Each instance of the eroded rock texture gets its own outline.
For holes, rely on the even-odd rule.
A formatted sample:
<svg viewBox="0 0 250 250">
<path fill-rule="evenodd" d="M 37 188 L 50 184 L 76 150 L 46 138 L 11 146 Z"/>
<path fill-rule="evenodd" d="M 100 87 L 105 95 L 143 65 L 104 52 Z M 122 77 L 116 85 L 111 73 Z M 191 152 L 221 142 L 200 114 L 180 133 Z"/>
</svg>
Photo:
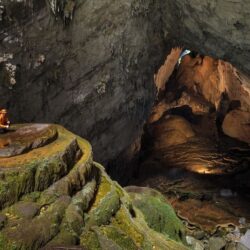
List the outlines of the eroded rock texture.
<svg viewBox="0 0 250 250">
<path fill-rule="evenodd" d="M 172 1 L 163 1 L 163 28 L 167 39 L 172 36 L 171 40 L 187 47 L 188 48 L 202 53 L 208 55 L 228 61 L 238 68 L 250 74 L 249 51 L 250 21 L 249 17 L 250 9 L 250 2 L 246 0 L 234 0 L 236 1 L 227 0 L 223 1 L 219 0 L 205 0 L 201 1 L 197 0 L 182 0 Z"/>
<path fill-rule="evenodd" d="M 179 216 L 187 222 L 187 226 L 194 232 L 192 228 L 194 226 L 205 231 L 210 235 L 216 234 L 221 230 L 226 231 L 225 227 L 229 222 L 235 228 L 241 225 L 240 217 L 249 218 L 249 197 L 244 195 L 249 193 L 249 155 L 250 151 L 249 142 L 250 126 L 249 99 L 249 81 L 248 77 L 228 63 L 207 56 L 191 53 L 182 58 L 181 63 L 175 66 L 174 72 L 167 83 L 159 98 L 145 127 L 145 133 L 142 140 L 141 160 L 138 169 L 137 177 L 131 184 L 153 187 L 160 191 L 171 201 Z M 156 79 L 168 78 L 168 71 L 164 69 L 166 62 Z M 208 249 L 212 249 L 214 245 L 211 240 Z M 168 56 L 169 60 L 174 57 Z"/>
<path fill-rule="evenodd" d="M 156 25 L 159 19 L 155 13 L 156 7 L 151 0 L 144 3 L 134 1 L 84 1 L 77 4 L 73 19 L 66 27 L 60 16 L 55 17 L 45 3 L 38 6 L 32 6 L 25 2 L 14 5 L 6 2 L 6 15 L 4 28 L 1 33 L 1 42 L 0 49 L 2 58 L 0 78 L 0 106 L 8 107 L 11 114 L 13 122 L 19 121 L 23 122 L 30 121 L 54 122 L 62 124 L 81 135 L 91 140 L 98 158 L 102 161 L 114 158 L 134 141 L 140 132 L 144 120 L 154 99 L 153 75 L 155 66 L 162 55 L 162 41 Z M 17 15 L 22 5 L 27 7 L 26 17 Z"/>
<path fill-rule="evenodd" d="M 183 244 L 185 231 L 182 224 L 171 207 L 166 202 L 165 198 L 155 191 L 148 189 L 135 189 L 126 191 L 109 178 L 102 166 L 93 161 L 92 148 L 88 142 L 59 126 L 51 125 L 46 129 L 57 131 L 58 135 L 57 139 L 50 143 L 35 149 L 31 149 L 27 152 L 10 158 L 0 157 L 0 249 L 11 250 L 62 249 L 69 248 L 95 250 L 118 249 L 142 249 L 149 250 L 158 249 L 183 250 L 187 249 Z M 145 206 L 153 211 L 147 215 L 141 206 L 140 199 Z M 27 128 L 27 125 L 19 125 L 16 130 Z M 38 132 L 37 137 L 45 137 Z M 32 125 L 33 127 L 42 125 Z"/>
<path fill-rule="evenodd" d="M 127 154 L 130 156 L 139 147 L 136 141 L 140 136 L 142 125 L 149 112 L 155 97 L 154 82 L 153 77 L 156 70 L 163 62 L 167 51 L 172 47 L 179 45 L 210 55 L 225 59 L 246 72 L 250 73 L 249 54 L 249 29 L 250 23 L 248 17 L 250 8 L 248 0 L 224 1 L 206 0 L 201 2 L 196 0 L 188 1 L 179 0 L 175 1 L 131 0 L 125 1 L 97 0 L 75 1 L 76 5 L 72 5 L 72 1 L 32 1 L 12 1 L 2 0 L 0 8 L 0 106 L 8 107 L 12 116 L 12 121 L 26 122 L 54 122 L 62 124 L 68 128 L 89 139 L 93 146 L 99 161 L 106 162 L 115 158 L 128 148 Z M 56 9 L 53 4 L 67 2 Z M 129 148 L 131 144 L 136 146 Z M 123 167 L 119 166 L 119 172 Z"/>
</svg>

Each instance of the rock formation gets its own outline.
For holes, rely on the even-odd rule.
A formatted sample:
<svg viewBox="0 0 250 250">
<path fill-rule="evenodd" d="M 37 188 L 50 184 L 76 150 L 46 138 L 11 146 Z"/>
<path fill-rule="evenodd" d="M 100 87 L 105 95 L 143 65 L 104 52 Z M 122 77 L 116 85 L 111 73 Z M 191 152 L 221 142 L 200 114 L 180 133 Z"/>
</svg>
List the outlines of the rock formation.
<svg viewBox="0 0 250 250">
<path fill-rule="evenodd" d="M 35 124 L 29 125 L 14 125 L 11 132 L 6 133 L 12 136 L 10 145 L 2 146 L 0 150 L 0 249 L 9 250 L 14 249 L 18 250 L 53 249 L 72 247 L 91 250 L 122 249 L 174 249 L 187 249 L 182 243 L 185 234 L 183 226 L 171 207 L 167 204 L 165 198 L 152 189 L 128 188 L 128 192 L 123 189 L 115 182 L 110 179 L 101 165 L 93 161 L 93 153 L 90 144 L 83 139 L 71 133 L 62 127 L 54 125 Z M 11 157 L 5 155 L 5 148 L 23 145 L 26 150 L 21 154 L 12 153 Z M 26 132 L 25 137 L 30 138 L 24 142 L 20 134 Z M 6 134 L 2 134 L 0 139 L 6 138 Z M 50 140 L 53 133 L 58 136 Z M 148 206 L 152 213 L 145 211 Z"/>
<path fill-rule="evenodd" d="M 193 52 L 183 57 L 180 64 L 175 65 L 174 71 L 170 78 L 168 71 L 164 69 L 166 65 L 170 65 L 173 57 L 169 55 L 155 79 L 170 79 L 164 86 L 160 95 L 144 128 L 145 132 L 142 139 L 140 160 L 136 177 L 130 184 L 152 187 L 163 193 L 171 203 L 180 218 L 184 220 L 188 230 L 187 242 L 194 249 L 241 249 L 242 241 L 249 249 L 249 243 L 244 242 L 249 225 L 246 221 L 250 221 L 249 208 L 250 204 L 249 195 L 249 157 L 250 149 L 249 145 L 250 123 L 249 101 L 250 97 L 249 79 L 246 75 L 227 62 Z M 150 205 L 147 211 L 152 214 L 153 209 Z M 136 201 L 141 205 L 141 201 Z"/>
<path fill-rule="evenodd" d="M 153 75 L 164 61 L 164 56 L 174 47 L 178 45 L 189 48 L 202 53 L 227 60 L 246 73 L 250 73 L 249 54 L 249 41 L 248 37 L 250 26 L 248 18 L 249 4 L 247 0 L 226 1 L 206 0 L 201 2 L 196 0 L 186 1 L 181 0 L 173 1 L 148 0 L 144 1 L 135 0 L 123 1 L 99 0 L 94 2 L 90 0 L 82 1 L 76 1 L 75 7 L 68 1 L 43 0 L 39 1 L 13 1 L 1 0 L 0 5 L 0 106 L 9 108 L 13 121 L 24 122 L 56 122 L 89 139 L 93 146 L 99 161 L 106 162 L 115 158 L 127 149 L 139 138 L 143 124 L 148 115 L 155 98 Z M 65 17 L 71 20 L 65 25 Z"/>
<path fill-rule="evenodd" d="M 54 122 L 62 124 L 71 130 L 90 140 L 95 150 L 97 159 L 103 162 L 107 162 L 116 157 L 136 140 L 140 132 L 144 121 L 154 100 L 154 86 L 153 77 L 154 69 L 162 55 L 163 42 L 158 31 L 155 27 L 160 17 L 154 14 L 157 6 L 152 5 L 151 1 L 147 1 L 141 5 L 134 1 L 105 1 L 101 0 L 94 3 L 90 1 L 79 2 L 74 13 L 74 17 L 69 24 L 65 26 L 60 16 L 55 16 L 42 0 L 39 4 L 32 1 L 4 1 L 5 13 L 1 26 L 0 61 L 0 107 L 8 107 L 13 122 Z M 20 12 L 21 7 L 24 13 Z"/>
<path fill-rule="evenodd" d="M 223 122 L 222 126 L 224 133 L 232 137 L 250 144 L 250 114 L 249 112 L 245 112 L 241 110 L 233 110 L 227 114 Z"/>
<path fill-rule="evenodd" d="M 162 1 L 162 12 L 163 28 L 166 40 L 174 46 L 178 44 L 202 54 L 211 56 L 215 58 L 222 59 L 231 63 L 237 68 L 249 74 L 250 72 L 250 64 L 248 59 L 249 55 L 249 46 L 250 22 L 249 18 L 245 18 L 250 14 L 250 2 L 247 0 L 237 0 L 233 1 L 229 0 L 224 1 L 210 0 L 205 0 L 201 1 L 195 0 L 181 0 L 171 1 Z"/>
<path fill-rule="evenodd" d="M 237 175 L 238 172 L 244 172 L 248 177 L 247 165 L 249 160 L 246 156 L 249 151 L 250 113 L 250 80 L 245 74 L 235 68 L 230 64 L 224 61 L 193 53 L 182 58 L 181 64 L 176 65 L 173 73 L 170 78 L 168 70 L 164 70 L 165 65 L 170 65 L 174 58 L 175 50 L 173 50 L 172 55 L 168 56 L 166 61 L 156 76 L 156 80 L 165 79 L 169 79 L 165 86 L 160 89 L 164 90 L 155 106 L 153 107 L 152 112 L 145 127 L 145 139 L 141 141 L 145 141 L 143 147 L 147 148 L 142 154 L 151 161 L 155 158 L 160 160 L 161 164 L 170 168 L 177 167 L 201 174 L 223 175 L 224 174 Z M 144 167 L 140 167 L 140 173 L 142 176 Z"/>
<path fill-rule="evenodd" d="M 250 79 L 245 75 L 230 64 L 221 60 L 217 60 L 207 56 L 200 56 L 198 55 L 194 58 L 188 55 L 183 58 L 182 62 L 171 80 L 167 84 L 167 90 L 173 92 L 171 97 L 169 92 L 167 92 L 168 100 L 170 103 L 163 101 L 153 109 L 153 115 L 151 118 L 151 122 L 158 119 L 160 114 L 162 114 L 168 109 L 185 106 L 183 105 L 189 106 L 194 114 L 209 113 L 213 108 L 217 113 L 217 121 L 222 128 L 225 134 L 245 142 L 249 143 L 249 127 L 250 105 Z M 177 95 L 181 95 L 181 98 L 174 99 Z M 228 118 L 224 120 L 225 116 Z M 171 103 L 171 98 L 173 99 Z"/>
</svg>

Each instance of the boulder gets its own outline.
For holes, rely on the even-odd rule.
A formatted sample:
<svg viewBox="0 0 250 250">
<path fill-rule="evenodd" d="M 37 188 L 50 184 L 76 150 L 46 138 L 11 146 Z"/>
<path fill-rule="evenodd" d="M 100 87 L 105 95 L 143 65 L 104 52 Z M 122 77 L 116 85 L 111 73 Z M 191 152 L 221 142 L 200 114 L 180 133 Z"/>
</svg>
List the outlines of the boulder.
<svg viewBox="0 0 250 250">
<path fill-rule="evenodd" d="M 227 114 L 223 122 L 222 128 L 224 133 L 229 136 L 237 139 L 244 142 L 249 143 L 250 143 L 250 113 L 240 110 L 233 110 Z"/>
<path fill-rule="evenodd" d="M 173 116 L 175 115 L 169 116 L 167 115 L 157 122 L 158 123 L 154 125 L 153 133 L 155 140 L 155 148 L 170 147 L 176 145 L 182 144 L 187 142 L 190 138 L 194 136 L 195 134 L 189 122 L 185 119 L 179 116 Z"/>
</svg>

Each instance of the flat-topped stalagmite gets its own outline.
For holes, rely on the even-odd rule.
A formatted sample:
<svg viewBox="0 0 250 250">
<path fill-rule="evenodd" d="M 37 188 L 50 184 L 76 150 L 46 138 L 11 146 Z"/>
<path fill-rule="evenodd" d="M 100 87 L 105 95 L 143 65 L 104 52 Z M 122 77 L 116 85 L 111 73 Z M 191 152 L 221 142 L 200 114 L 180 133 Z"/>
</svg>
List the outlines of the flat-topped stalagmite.
<svg viewBox="0 0 250 250">
<path fill-rule="evenodd" d="M 0 135 L 0 158 L 9 157 L 18 155 L 29 152 L 30 150 L 41 147 L 53 141 L 57 138 L 57 133 L 56 129 L 52 126 L 47 124 L 24 124 L 20 125 L 14 125 L 5 133 Z"/>
<path fill-rule="evenodd" d="M 187 250 L 183 243 L 184 227 L 173 211 L 166 205 L 164 198 L 151 197 L 150 192 L 147 196 L 149 203 L 157 202 L 161 207 L 163 221 L 170 222 L 164 231 L 155 230 L 158 228 L 157 222 L 151 225 L 155 215 L 144 217 L 143 212 L 140 207 L 133 203 L 133 197 L 109 177 L 102 166 L 93 161 L 92 147 L 88 142 L 57 125 L 41 124 L 24 124 L 13 126 L 13 132 L 8 132 L 0 137 L 10 143 L 1 148 L 3 154 L 0 158 L 0 249 L 25 249 L 25 250 L 70 248 L 96 250 L 117 249 L 173 249 Z M 7 153 L 11 151 L 12 155 L 4 156 L 3 152 Z M 24 146 L 24 151 L 17 151 Z M 158 207 L 153 207 L 156 214 Z"/>
</svg>

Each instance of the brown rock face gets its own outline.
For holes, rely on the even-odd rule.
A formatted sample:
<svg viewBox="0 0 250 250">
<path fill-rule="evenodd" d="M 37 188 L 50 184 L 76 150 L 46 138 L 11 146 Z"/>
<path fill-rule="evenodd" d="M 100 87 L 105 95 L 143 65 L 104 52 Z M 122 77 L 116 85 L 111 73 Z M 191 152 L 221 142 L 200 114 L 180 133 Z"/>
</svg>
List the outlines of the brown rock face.
<svg viewBox="0 0 250 250">
<path fill-rule="evenodd" d="M 161 148 L 165 148 L 180 144 L 187 142 L 189 138 L 193 137 L 195 135 L 193 130 L 189 123 L 184 118 L 176 116 L 172 116 L 170 117 L 164 117 L 165 122 L 161 121 L 156 125 L 154 127 L 154 131 L 153 131 L 155 142 L 155 149 L 156 151 L 160 149 Z"/>
<path fill-rule="evenodd" d="M 234 110 L 229 113 L 226 116 L 223 123 L 223 129 L 224 133 L 231 137 L 238 139 L 245 142 L 250 143 L 250 113 L 239 110 Z"/>
<path fill-rule="evenodd" d="M 159 105 L 163 107 L 161 113 L 168 109 L 175 107 L 179 107 L 186 105 L 191 108 L 193 113 L 209 112 L 213 105 L 217 113 L 217 119 L 221 127 L 225 115 L 227 119 L 224 122 L 222 128 L 225 134 L 245 142 L 249 142 L 249 120 L 248 118 L 250 114 L 250 86 L 249 88 L 250 79 L 245 75 L 237 70 L 230 64 L 221 60 L 217 60 L 207 56 L 203 57 L 198 55 L 194 58 L 188 55 L 184 57 L 177 71 L 175 78 L 169 82 L 167 87 L 170 90 L 174 88 L 178 91 L 184 88 L 187 93 L 182 93 L 181 98 L 167 105 Z M 229 112 L 235 109 L 238 111 Z"/>
<path fill-rule="evenodd" d="M 250 89 L 249 85 L 250 81 L 244 74 L 238 71 L 230 64 L 221 60 L 217 60 L 207 56 L 203 57 L 199 56 L 192 58 L 190 56 L 186 56 L 183 60 L 178 71 L 177 76 L 177 80 L 180 85 L 184 85 L 190 91 L 197 95 L 197 94 L 203 96 L 206 100 L 214 105 L 218 109 L 220 104 L 223 93 L 226 93 L 229 101 L 239 102 L 240 108 L 247 111 L 250 110 Z"/>
<path fill-rule="evenodd" d="M 45 124 L 36 124 L 34 125 L 29 125 L 13 126 L 5 133 L 0 135 L 0 157 L 9 157 L 19 155 L 25 152 L 27 152 L 33 149 L 41 147 L 53 141 L 57 138 L 57 132 L 52 126 Z"/>
<path fill-rule="evenodd" d="M 246 165 L 243 160 L 244 152 L 240 159 L 237 154 L 231 153 L 242 147 L 247 152 L 247 145 L 241 142 L 249 142 L 249 102 L 250 98 L 249 93 L 249 80 L 243 73 L 238 71 L 229 63 L 206 56 L 196 55 L 192 53 L 182 58 L 181 63 L 175 67 L 174 72 L 166 84 L 166 88 L 159 101 L 153 109 L 147 125 L 145 129 L 146 134 L 145 139 L 146 143 L 141 148 L 147 148 L 144 155 L 151 154 L 160 159 L 166 166 L 186 168 L 191 171 L 203 174 L 231 174 L 243 169 L 244 170 Z M 168 72 L 160 69 L 156 79 L 162 79 L 162 73 Z"/>
</svg>

